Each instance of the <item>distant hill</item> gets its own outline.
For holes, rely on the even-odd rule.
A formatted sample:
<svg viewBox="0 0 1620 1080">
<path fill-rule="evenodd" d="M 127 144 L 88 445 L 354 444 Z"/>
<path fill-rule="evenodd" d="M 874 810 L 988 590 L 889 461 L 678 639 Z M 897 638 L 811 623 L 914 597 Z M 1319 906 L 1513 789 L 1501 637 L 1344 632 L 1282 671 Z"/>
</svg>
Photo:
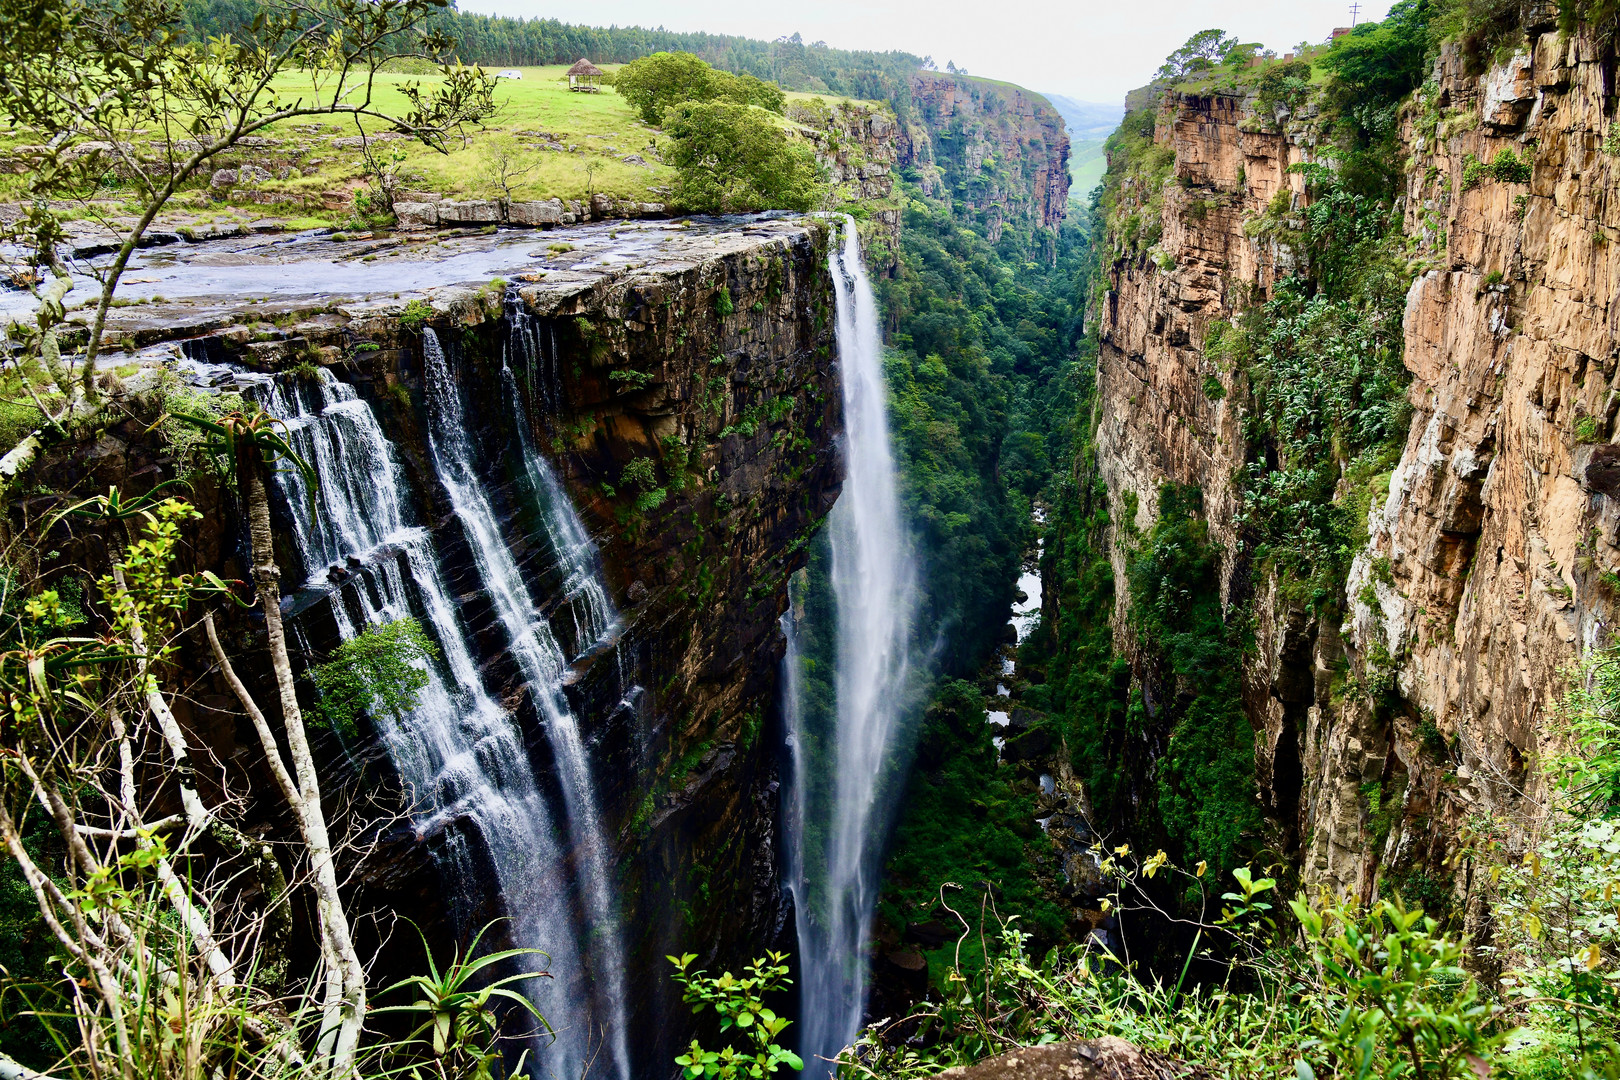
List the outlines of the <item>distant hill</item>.
<svg viewBox="0 0 1620 1080">
<path fill-rule="evenodd" d="M 1121 122 L 1125 111 L 1123 103 L 1103 103 L 1079 101 L 1062 95 L 1047 93 L 1046 97 L 1062 116 L 1071 138 L 1070 172 L 1073 182 L 1070 195 L 1071 201 L 1084 203 L 1089 201 L 1091 191 L 1101 180 L 1107 167 L 1102 144 Z"/>
</svg>

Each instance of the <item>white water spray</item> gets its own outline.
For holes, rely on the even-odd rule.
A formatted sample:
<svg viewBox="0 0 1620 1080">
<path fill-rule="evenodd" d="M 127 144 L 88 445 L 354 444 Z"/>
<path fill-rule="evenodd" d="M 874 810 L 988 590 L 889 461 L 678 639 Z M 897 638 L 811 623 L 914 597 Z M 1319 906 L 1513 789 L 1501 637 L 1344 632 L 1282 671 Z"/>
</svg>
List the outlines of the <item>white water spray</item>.
<svg viewBox="0 0 1620 1080">
<path fill-rule="evenodd" d="M 829 262 L 836 294 L 838 347 L 844 408 L 846 473 L 840 498 L 829 516 L 830 578 L 836 614 L 835 717 L 830 739 L 807 741 L 797 700 L 790 700 L 786 710 L 794 773 L 794 794 L 789 806 L 790 872 L 798 919 L 801 967 L 801 1047 L 810 1075 L 827 1076 L 831 1068 L 822 1062 L 850 1043 L 860 1026 L 867 993 L 866 946 L 879 887 L 881 849 L 888 833 L 893 774 L 912 697 L 912 625 L 917 603 L 917 575 L 910 539 L 903 524 L 887 420 L 878 313 L 853 221 L 845 219 L 841 243 L 830 244 Z M 786 689 L 797 698 L 797 672 L 790 670 Z M 797 650 L 790 638 L 789 664 L 797 664 Z"/>
</svg>

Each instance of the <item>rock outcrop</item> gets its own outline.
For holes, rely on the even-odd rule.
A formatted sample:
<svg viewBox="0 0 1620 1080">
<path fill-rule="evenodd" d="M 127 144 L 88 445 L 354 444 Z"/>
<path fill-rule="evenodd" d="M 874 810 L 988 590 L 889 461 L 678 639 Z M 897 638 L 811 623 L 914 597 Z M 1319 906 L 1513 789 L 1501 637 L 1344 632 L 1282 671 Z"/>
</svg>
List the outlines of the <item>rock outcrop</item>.
<svg viewBox="0 0 1620 1080">
<path fill-rule="evenodd" d="M 1069 138 L 1059 113 L 1041 97 L 1014 85 L 936 72 L 916 72 L 912 78 L 912 106 L 917 119 L 902 131 L 898 163 L 915 171 L 926 194 L 950 198 L 967 210 L 967 217 L 982 226 L 992 243 L 999 239 L 1003 227 L 1010 224 L 1023 229 L 1056 231 L 1064 217 L 1070 182 L 1068 170 Z"/>
<path fill-rule="evenodd" d="M 1403 328 L 1412 420 L 1403 455 L 1369 516 L 1370 539 L 1350 571 L 1343 619 L 1322 620 L 1267 580 L 1251 581 L 1240 549 L 1234 476 L 1249 454 L 1239 396 L 1207 394 L 1208 379 L 1232 380 L 1204 352 L 1211 325 L 1267 294 L 1289 253 L 1243 231 L 1280 190 L 1304 199 L 1303 178 L 1287 167 L 1314 159 L 1308 122 L 1281 129 L 1239 97 L 1171 94 L 1162 100 L 1155 139 L 1175 152 L 1174 181 L 1165 186 L 1157 255 L 1116 262 L 1102 310 L 1097 457 L 1116 522 L 1135 493 L 1138 528 L 1152 524 L 1157 486 L 1167 479 L 1202 486 L 1213 539 L 1224 546 L 1226 599 L 1252 603 L 1258 644 L 1246 677 L 1245 706 L 1258 732 L 1260 790 L 1272 818 L 1297 845 L 1306 880 L 1365 897 L 1377 888 L 1380 869 L 1405 862 L 1438 869 L 1466 816 L 1481 811 L 1533 811 L 1537 760 L 1559 743 L 1556 702 L 1567 663 L 1602 639 L 1620 547 L 1613 427 L 1620 396 L 1616 389 L 1617 160 L 1607 139 L 1608 74 L 1594 44 L 1532 23 L 1522 50 L 1480 78 L 1466 73 L 1462 57 L 1449 46 L 1400 123 L 1408 174 L 1400 208 L 1424 268 L 1409 291 Z M 1383 664 L 1394 683 L 1398 705 L 1380 713 L 1333 689 L 1336 670 Z M 1373 850 L 1369 784 L 1403 801 L 1384 848 Z M 1123 555 L 1114 550 L 1118 595 L 1124 598 Z M 1482 168 L 1508 152 L 1508 168 Z"/>
<path fill-rule="evenodd" d="M 1020 1048 L 965 1066 L 954 1067 L 937 1074 L 943 1080 L 1202 1080 L 1209 1075 L 1205 1069 L 1177 1062 L 1160 1054 L 1144 1051 L 1117 1037 L 1106 1036 L 1099 1039 Z"/>
</svg>

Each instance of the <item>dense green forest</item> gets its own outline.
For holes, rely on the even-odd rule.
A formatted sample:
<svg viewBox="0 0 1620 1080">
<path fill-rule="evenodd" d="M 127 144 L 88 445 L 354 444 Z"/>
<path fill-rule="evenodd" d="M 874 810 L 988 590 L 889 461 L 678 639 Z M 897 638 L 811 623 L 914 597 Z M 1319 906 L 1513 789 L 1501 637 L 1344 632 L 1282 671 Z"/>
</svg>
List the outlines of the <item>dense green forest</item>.
<svg viewBox="0 0 1620 1080">
<path fill-rule="evenodd" d="M 909 74 L 928 62 L 923 58 L 901 51 L 877 52 L 834 49 L 821 42 L 807 44 L 796 34 L 771 42 L 737 36 L 632 27 L 591 27 L 542 18 L 523 19 L 463 12 L 450 7 L 429 20 L 428 26 L 442 31 L 457 42 L 456 55 L 465 63 L 492 66 L 532 66 L 570 63 L 584 56 L 598 63 L 626 63 L 662 50 L 693 53 L 719 68 L 776 82 L 785 89 L 891 101 L 906 97 Z M 249 0 L 184 0 L 184 21 L 196 37 L 231 33 L 240 37 L 251 25 L 259 6 Z"/>
<path fill-rule="evenodd" d="M 947 882 L 978 890 L 988 881 L 1046 945 L 1065 940 L 1065 918 L 1040 880 L 1051 876 L 1049 852 L 1034 823 L 1035 794 L 998 761 L 987 716 L 983 675 L 1004 640 L 1019 567 L 1037 537 L 1033 512 L 1072 453 L 1084 283 L 1090 275 L 1090 253 L 1083 215 L 1072 215 L 1059 232 L 1055 264 L 1040 258 L 1042 239 L 1008 227 L 995 245 L 956 219 L 948 208 L 908 189 L 899 276 L 881 283 L 881 299 L 892 330 L 887 368 L 894 430 L 911 516 L 922 544 L 927 592 L 922 625 L 939 629 L 938 683 L 918 722 L 915 767 L 890 855 L 880 916 L 896 930 L 938 916 L 937 892 Z"/>
</svg>

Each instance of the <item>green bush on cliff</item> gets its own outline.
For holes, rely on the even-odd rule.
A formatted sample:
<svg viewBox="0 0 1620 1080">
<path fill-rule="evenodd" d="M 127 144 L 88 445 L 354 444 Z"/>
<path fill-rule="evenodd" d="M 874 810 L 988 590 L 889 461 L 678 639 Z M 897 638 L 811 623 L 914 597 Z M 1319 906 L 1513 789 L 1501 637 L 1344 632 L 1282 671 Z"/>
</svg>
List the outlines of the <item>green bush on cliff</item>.
<svg viewBox="0 0 1620 1080">
<path fill-rule="evenodd" d="M 1156 778 L 1158 810 L 1165 832 L 1189 860 L 1203 860 L 1223 870 L 1235 866 L 1243 834 L 1256 830 L 1260 822 L 1254 781 L 1255 736 L 1242 705 L 1240 680 L 1247 628 L 1222 610 L 1219 577 L 1219 551 L 1209 542 L 1199 489 L 1166 484 L 1159 491 L 1158 519 L 1126 564 L 1131 601 L 1129 619 L 1145 660 L 1142 689 L 1130 702 L 1130 728 L 1168 731 Z"/>
<path fill-rule="evenodd" d="M 419 693 L 429 682 L 426 666 L 438 657 L 438 649 L 415 618 L 408 616 L 382 626 L 370 628 L 338 646 L 330 660 L 313 668 L 312 676 L 321 697 L 315 711 L 340 732 L 352 738 L 362 715 L 387 718 L 398 724 L 416 706 Z"/>
<path fill-rule="evenodd" d="M 1340 485 L 1341 475 L 1372 476 L 1389 470 L 1404 444 L 1409 415 L 1401 324 L 1410 277 L 1387 202 L 1350 189 L 1327 170 L 1312 166 L 1305 169 L 1312 202 L 1299 214 L 1268 216 L 1250 230 L 1275 236 L 1300 255 L 1301 273 L 1278 281 L 1270 299 L 1243 312 L 1235 329 L 1225 330 L 1208 346 L 1248 375 L 1251 392 L 1244 437 L 1254 449 L 1240 481 L 1243 503 L 1238 519 L 1258 561 L 1270 560 L 1314 607 L 1339 604 L 1349 561 L 1364 524 L 1366 504 Z"/>
</svg>

